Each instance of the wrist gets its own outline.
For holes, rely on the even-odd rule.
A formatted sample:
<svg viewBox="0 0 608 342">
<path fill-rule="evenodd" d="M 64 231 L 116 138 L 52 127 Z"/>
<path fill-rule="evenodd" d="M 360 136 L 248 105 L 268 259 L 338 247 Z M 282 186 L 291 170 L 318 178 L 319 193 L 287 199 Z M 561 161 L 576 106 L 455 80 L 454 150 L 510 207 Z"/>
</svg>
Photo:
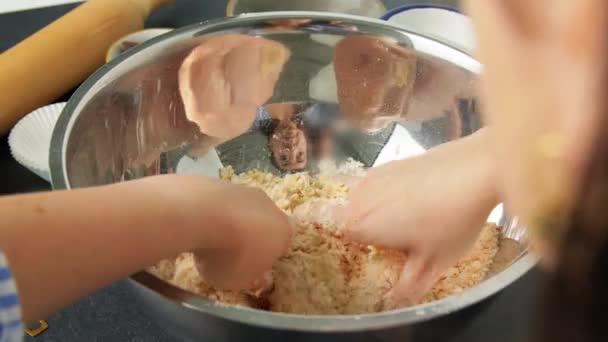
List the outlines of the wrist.
<svg viewBox="0 0 608 342">
<path fill-rule="evenodd" d="M 437 151 L 447 156 L 445 160 L 449 160 L 459 166 L 455 171 L 460 174 L 461 179 L 468 181 L 470 195 L 475 196 L 483 206 L 491 209 L 500 202 L 501 198 L 497 168 L 491 144 L 491 138 L 489 128 L 482 128 L 473 134 L 455 141 L 439 146 Z"/>
<path fill-rule="evenodd" d="M 176 253 L 189 251 L 198 247 L 203 239 L 201 235 L 201 226 L 205 226 L 200 218 L 205 216 L 199 213 L 207 207 L 204 196 L 193 195 L 199 192 L 200 182 L 194 178 L 205 178 L 203 177 L 168 175 L 162 175 L 143 178 L 132 182 L 132 191 L 140 194 L 140 202 L 146 203 L 147 209 L 146 215 L 153 217 L 152 222 L 162 230 L 167 240 L 167 244 L 171 243 Z M 201 209 L 197 210 L 194 205 Z"/>
<path fill-rule="evenodd" d="M 501 201 L 501 197 L 499 184 L 498 169 L 495 159 L 491 143 L 491 131 L 487 128 L 483 128 L 470 136 L 470 143 L 474 145 L 471 151 L 476 159 L 477 166 L 476 169 L 479 170 L 479 183 L 481 187 L 481 195 L 492 207 L 496 205 Z"/>
<path fill-rule="evenodd" d="M 163 220 L 172 226 L 172 235 L 180 235 L 179 239 L 184 240 L 184 251 L 211 249 L 225 249 L 233 239 L 234 234 L 229 219 L 232 215 L 224 206 L 230 202 L 225 199 L 229 185 L 216 180 L 201 176 L 171 175 L 166 176 L 154 177 L 149 178 L 151 183 L 155 183 L 152 187 L 160 188 L 164 206 L 170 208 Z"/>
</svg>

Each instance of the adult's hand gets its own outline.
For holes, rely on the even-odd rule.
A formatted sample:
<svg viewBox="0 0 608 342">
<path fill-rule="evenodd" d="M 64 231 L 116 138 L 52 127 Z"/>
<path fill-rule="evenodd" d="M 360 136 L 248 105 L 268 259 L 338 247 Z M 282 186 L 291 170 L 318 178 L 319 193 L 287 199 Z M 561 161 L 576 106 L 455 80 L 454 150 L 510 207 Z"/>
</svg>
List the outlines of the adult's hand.
<svg viewBox="0 0 608 342">
<path fill-rule="evenodd" d="M 608 42 L 605 38 L 605 30 L 608 19 L 608 2 L 600 0 L 551 2 L 551 10 L 547 10 L 547 2 L 535 1 L 467 0 L 467 6 L 476 27 L 480 60 L 485 65 L 482 80 L 483 98 L 488 121 L 494 131 L 492 135 L 496 162 L 503 171 L 499 176 L 500 187 L 511 210 L 521 217 L 531 229 L 533 245 L 549 262 L 562 233 L 560 228 L 570 213 L 591 154 L 591 147 L 598 134 L 606 134 L 599 120 L 604 113 L 601 107 L 605 97 L 606 54 Z"/>
<path fill-rule="evenodd" d="M 419 300 L 448 268 L 454 265 L 473 245 L 492 208 L 499 202 L 494 184 L 494 165 L 487 146 L 487 132 L 483 130 L 469 137 L 439 146 L 420 156 L 400 161 L 395 161 L 373 169 L 352 192 L 347 207 L 338 211 L 338 221 L 345 224 L 346 233 L 353 239 L 370 244 L 403 251 L 409 255 L 399 282 L 395 285 L 391 298 L 395 305 L 412 304 Z"/>
<path fill-rule="evenodd" d="M 200 183 L 201 196 L 190 192 L 192 196 L 186 205 L 187 214 L 192 218 L 191 229 L 199 232 L 199 245 L 194 254 L 197 260 L 197 266 L 203 278 L 210 284 L 218 288 L 232 290 L 249 290 L 265 284 L 258 283 L 272 268 L 275 261 L 286 252 L 289 246 L 292 230 L 287 217 L 263 191 L 239 185 L 233 185 L 209 179 L 193 181 Z M 212 196 L 214 204 L 202 212 L 197 197 Z"/>
</svg>

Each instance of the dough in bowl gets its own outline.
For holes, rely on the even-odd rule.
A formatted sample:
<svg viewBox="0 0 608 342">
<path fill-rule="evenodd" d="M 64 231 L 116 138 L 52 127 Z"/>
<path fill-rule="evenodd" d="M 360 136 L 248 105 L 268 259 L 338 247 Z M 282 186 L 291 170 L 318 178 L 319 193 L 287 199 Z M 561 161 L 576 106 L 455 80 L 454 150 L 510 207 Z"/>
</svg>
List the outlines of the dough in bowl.
<svg viewBox="0 0 608 342">
<path fill-rule="evenodd" d="M 172 260 L 164 260 L 150 268 L 150 272 L 174 285 L 218 302 L 288 313 L 326 315 L 372 313 L 392 309 L 385 304 L 385 296 L 393 287 L 407 261 L 406 255 L 398 251 L 383 250 L 349 241 L 342 236 L 331 215 L 330 206 L 344 204 L 347 199 L 350 185 L 364 175 L 364 170 L 351 164 L 338 168 L 321 168 L 320 174 L 296 173 L 281 177 L 254 169 L 237 176 L 229 167 L 223 170 L 222 177 L 225 181 L 260 188 L 287 214 L 294 218 L 296 229 L 292 245 L 288 253 L 275 264 L 272 274 L 272 287 L 254 293 L 249 291 L 235 292 L 217 290 L 207 285 L 196 270 L 192 255 L 186 252 Z M 470 252 L 442 276 L 422 302 L 434 301 L 474 286 L 484 280 L 490 269 L 499 247 L 500 233 L 499 227 L 489 224 L 483 227 L 479 238 Z"/>
</svg>

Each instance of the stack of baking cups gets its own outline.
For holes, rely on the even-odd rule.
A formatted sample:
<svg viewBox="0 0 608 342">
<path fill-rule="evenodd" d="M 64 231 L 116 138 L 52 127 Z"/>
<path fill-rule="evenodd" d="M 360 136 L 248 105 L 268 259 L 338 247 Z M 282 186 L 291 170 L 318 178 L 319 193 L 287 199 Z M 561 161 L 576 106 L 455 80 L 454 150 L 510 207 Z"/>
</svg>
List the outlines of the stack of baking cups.
<svg viewBox="0 0 608 342">
<path fill-rule="evenodd" d="M 50 144 L 53 131 L 58 118 L 66 103 L 55 103 L 41 108 L 29 114 L 19 121 L 12 130 L 9 136 L 9 144 L 11 152 L 15 160 L 42 178 L 50 182 L 49 159 Z"/>
</svg>

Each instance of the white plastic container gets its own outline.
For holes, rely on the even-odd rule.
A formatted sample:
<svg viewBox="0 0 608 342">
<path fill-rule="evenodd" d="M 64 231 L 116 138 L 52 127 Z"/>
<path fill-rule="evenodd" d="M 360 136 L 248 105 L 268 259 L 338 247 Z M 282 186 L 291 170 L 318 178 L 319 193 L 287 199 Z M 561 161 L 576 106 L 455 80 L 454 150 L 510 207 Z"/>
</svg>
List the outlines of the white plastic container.
<svg viewBox="0 0 608 342">
<path fill-rule="evenodd" d="M 396 24 L 408 30 L 436 39 L 470 54 L 475 50 L 475 35 L 471 19 L 467 16 L 460 13 L 457 9 L 450 7 L 431 5 L 408 5 L 395 8 L 386 13 L 382 18 L 383 19 Z"/>
</svg>

